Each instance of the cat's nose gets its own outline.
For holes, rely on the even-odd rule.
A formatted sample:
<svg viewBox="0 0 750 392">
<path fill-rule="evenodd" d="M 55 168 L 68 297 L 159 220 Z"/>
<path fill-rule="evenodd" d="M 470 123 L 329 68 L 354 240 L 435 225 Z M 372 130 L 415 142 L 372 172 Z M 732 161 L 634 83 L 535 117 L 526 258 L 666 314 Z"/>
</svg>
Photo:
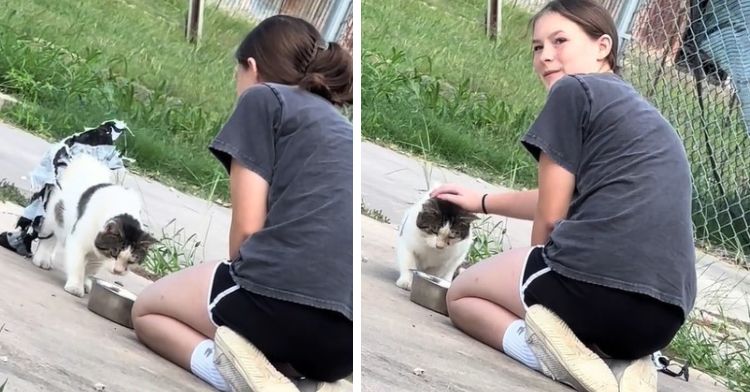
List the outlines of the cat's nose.
<svg viewBox="0 0 750 392">
<path fill-rule="evenodd" d="M 436 248 L 438 249 L 442 249 L 446 246 L 445 245 L 444 243 L 438 243 L 440 242 L 436 243 Z"/>
</svg>

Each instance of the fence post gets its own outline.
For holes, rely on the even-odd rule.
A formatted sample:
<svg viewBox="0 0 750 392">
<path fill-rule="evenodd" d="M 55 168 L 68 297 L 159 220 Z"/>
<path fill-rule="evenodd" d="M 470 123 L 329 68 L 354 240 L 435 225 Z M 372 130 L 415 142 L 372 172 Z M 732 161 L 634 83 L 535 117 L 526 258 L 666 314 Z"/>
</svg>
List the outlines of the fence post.
<svg viewBox="0 0 750 392">
<path fill-rule="evenodd" d="M 501 35 L 502 27 L 502 19 L 501 0 L 487 0 L 487 15 L 485 23 L 486 31 L 487 36 L 491 38 L 491 39 L 495 39 Z"/>
<path fill-rule="evenodd" d="M 336 41 L 341 25 L 347 13 L 348 9 L 352 4 L 352 0 L 332 0 L 333 4 L 331 10 L 322 30 L 321 34 L 324 40 L 328 42 Z"/>
<path fill-rule="evenodd" d="M 188 9 L 185 33 L 186 31 L 186 38 L 192 43 L 196 43 L 199 41 L 202 34 L 203 14 L 205 4 L 205 0 L 188 0 Z"/>
<path fill-rule="evenodd" d="M 640 1 L 638 0 L 624 0 L 620 11 L 616 16 L 615 21 L 619 38 L 618 46 L 619 50 L 617 54 L 618 59 L 622 55 L 626 40 L 630 41 L 631 38 L 630 33 L 632 23 Z"/>
</svg>

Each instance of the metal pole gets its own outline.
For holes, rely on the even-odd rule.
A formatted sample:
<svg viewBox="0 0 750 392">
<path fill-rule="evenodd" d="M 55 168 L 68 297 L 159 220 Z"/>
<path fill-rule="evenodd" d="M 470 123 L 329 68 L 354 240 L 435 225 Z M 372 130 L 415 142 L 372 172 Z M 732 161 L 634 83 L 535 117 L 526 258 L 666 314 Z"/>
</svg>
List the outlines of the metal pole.
<svg viewBox="0 0 750 392">
<path fill-rule="evenodd" d="M 202 34 L 203 17 L 205 2 L 204 0 L 189 0 L 188 11 L 186 23 L 186 38 L 192 43 L 196 43 L 199 41 Z"/>
<path fill-rule="evenodd" d="M 340 29 L 348 10 L 352 5 L 352 0 L 333 0 L 333 4 L 329 15 L 321 32 L 322 37 L 328 42 L 336 41 Z"/>
<path fill-rule="evenodd" d="M 487 6 L 486 31 L 487 36 L 494 40 L 501 35 L 502 25 L 502 12 L 501 8 L 502 4 L 501 0 L 487 0 Z"/>
<path fill-rule="evenodd" d="M 619 50 L 618 57 L 622 55 L 626 40 L 630 41 L 631 37 L 630 35 L 632 23 L 640 1 L 638 0 L 624 0 L 620 11 L 616 17 L 615 21 L 619 38 L 618 46 Z"/>
</svg>

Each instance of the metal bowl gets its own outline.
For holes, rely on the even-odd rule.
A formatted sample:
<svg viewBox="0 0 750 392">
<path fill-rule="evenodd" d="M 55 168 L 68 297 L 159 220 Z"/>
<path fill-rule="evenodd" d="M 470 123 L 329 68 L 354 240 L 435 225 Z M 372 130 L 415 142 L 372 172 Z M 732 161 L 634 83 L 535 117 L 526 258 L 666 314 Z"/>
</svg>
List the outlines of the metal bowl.
<svg viewBox="0 0 750 392">
<path fill-rule="evenodd" d="M 136 295 L 114 284 L 98 279 L 94 279 L 91 291 L 89 294 L 88 309 L 97 314 L 112 321 L 128 328 L 133 329 L 131 317 L 131 310 L 136 298 Z"/>
<path fill-rule="evenodd" d="M 429 309 L 447 316 L 448 315 L 446 299 L 446 295 L 451 283 L 441 278 L 415 270 L 413 276 L 410 298 L 411 301 Z"/>
</svg>

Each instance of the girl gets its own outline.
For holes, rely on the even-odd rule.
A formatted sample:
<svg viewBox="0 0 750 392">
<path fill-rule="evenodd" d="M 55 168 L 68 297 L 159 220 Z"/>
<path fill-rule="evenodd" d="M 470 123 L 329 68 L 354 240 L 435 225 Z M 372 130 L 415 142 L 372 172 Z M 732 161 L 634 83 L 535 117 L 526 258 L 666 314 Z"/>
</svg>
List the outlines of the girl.
<svg viewBox="0 0 750 392">
<path fill-rule="evenodd" d="M 263 21 L 247 35 L 236 52 L 235 82 L 238 100 L 231 116 L 209 148 L 229 173 L 232 213 L 229 235 L 229 259 L 221 262 L 206 262 L 168 276 L 146 288 L 133 306 L 132 316 L 137 338 L 154 351 L 223 391 L 297 391 L 296 385 L 276 368 L 284 369 L 286 374 L 320 381 L 316 390 L 338 390 L 345 386 L 339 380 L 352 373 L 353 347 L 352 300 L 352 208 L 352 125 L 335 107 L 352 102 L 352 56 L 337 44 L 325 42 L 315 27 L 301 19 L 278 15 Z"/>
<path fill-rule="evenodd" d="M 660 113 L 619 76 L 616 61 L 618 36 L 609 12 L 592 0 L 553 0 L 531 19 L 534 69 L 549 93 L 543 109 L 521 142 L 538 162 L 538 190 L 482 195 L 462 187 L 449 184 L 435 190 L 432 195 L 457 204 L 470 211 L 489 213 L 533 221 L 531 247 L 508 251 L 472 267 L 457 277 L 446 296 L 451 320 L 459 329 L 523 363 L 581 391 L 656 391 L 656 371 L 648 356 L 670 342 L 693 307 L 696 294 L 696 276 L 691 217 L 691 176 L 684 148 L 676 132 Z"/>
</svg>

